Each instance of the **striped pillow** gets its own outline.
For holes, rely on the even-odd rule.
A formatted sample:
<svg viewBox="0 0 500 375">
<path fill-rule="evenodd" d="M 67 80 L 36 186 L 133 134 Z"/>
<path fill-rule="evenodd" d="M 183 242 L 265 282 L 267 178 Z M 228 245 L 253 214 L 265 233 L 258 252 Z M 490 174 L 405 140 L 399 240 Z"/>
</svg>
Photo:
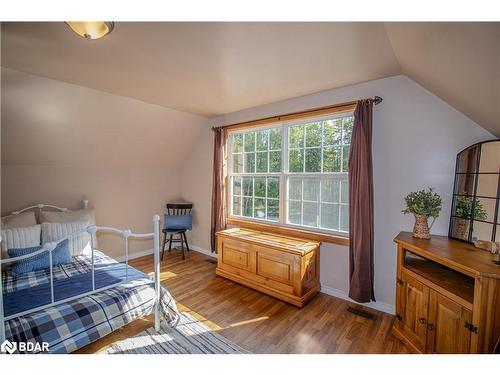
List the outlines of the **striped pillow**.
<svg viewBox="0 0 500 375">
<path fill-rule="evenodd" d="M 40 246 L 41 225 L 34 225 L 32 226 L 18 228 L 2 229 L 1 232 L 2 241 L 1 244 L 2 249 L 0 257 L 4 259 L 8 258 L 8 254 L 7 250 L 13 248 L 24 248 L 36 246 Z"/>
<path fill-rule="evenodd" d="M 26 273 L 50 268 L 50 259 L 48 251 L 43 253 L 33 256 L 13 263 L 11 270 L 12 276 L 17 276 Z M 56 246 L 52 253 L 53 266 L 57 266 L 63 264 L 70 263 L 72 260 L 71 254 L 69 248 L 69 240 L 64 240 Z M 11 257 L 16 257 L 30 254 L 42 249 L 42 246 L 33 246 L 35 247 L 9 249 L 7 254 Z"/>
<path fill-rule="evenodd" d="M 54 242 L 59 240 L 90 225 L 88 221 L 77 221 L 79 222 L 55 223 L 42 223 L 42 244 L 49 242 Z M 72 256 L 76 256 L 84 254 L 90 254 L 91 250 L 91 238 L 90 233 L 84 232 L 69 238 L 69 248 Z"/>
<path fill-rule="evenodd" d="M 60 212 L 58 211 L 42 211 L 40 214 L 40 223 L 70 223 L 80 221 L 88 221 L 90 225 L 96 225 L 95 217 L 95 213 L 94 209 L 82 209 L 80 210 L 69 210 Z M 92 236 L 94 248 L 97 248 L 97 237 L 95 233 Z"/>
</svg>

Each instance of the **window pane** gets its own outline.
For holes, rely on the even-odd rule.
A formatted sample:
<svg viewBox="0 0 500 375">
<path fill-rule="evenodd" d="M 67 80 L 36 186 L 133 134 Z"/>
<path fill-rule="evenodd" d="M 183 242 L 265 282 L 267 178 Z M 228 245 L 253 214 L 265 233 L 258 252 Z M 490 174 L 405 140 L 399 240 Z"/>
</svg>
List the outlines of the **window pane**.
<svg viewBox="0 0 500 375">
<path fill-rule="evenodd" d="M 349 221 L 348 216 L 349 206 L 347 205 L 341 205 L 340 207 L 341 215 L 340 230 L 343 231 L 348 232 L 349 228 Z"/>
<path fill-rule="evenodd" d="M 313 149 L 306 149 L 305 152 L 305 171 L 308 172 L 321 172 L 321 148 L 315 148 Z"/>
<path fill-rule="evenodd" d="M 268 171 L 274 173 L 281 172 L 282 167 L 281 166 L 281 151 L 272 151 L 269 153 L 270 157 L 270 163 L 269 168 L 271 169 Z"/>
<path fill-rule="evenodd" d="M 303 225 L 312 226 L 317 227 L 318 225 L 318 205 L 319 204 L 315 203 L 304 202 L 303 205 Z"/>
<path fill-rule="evenodd" d="M 244 151 L 249 152 L 255 151 L 255 132 L 247 132 L 249 133 L 244 133 Z"/>
<path fill-rule="evenodd" d="M 244 197 L 243 200 L 243 216 L 250 217 L 254 216 L 253 215 L 253 198 L 248 198 Z"/>
<path fill-rule="evenodd" d="M 241 153 L 237 154 L 234 154 L 233 157 L 233 172 L 236 173 L 242 173 L 243 171 L 243 154 Z"/>
<path fill-rule="evenodd" d="M 233 215 L 241 215 L 241 197 L 237 196 L 234 196 L 233 199 Z"/>
<path fill-rule="evenodd" d="M 257 132 L 257 142 L 256 149 L 259 151 L 266 151 L 268 150 L 269 142 L 268 143 L 269 132 L 268 130 L 265 130 Z"/>
<path fill-rule="evenodd" d="M 302 199 L 302 179 L 300 178 L 289 178 L 288 181 L 288 197 L 289 199 L 300 200 Z"/>
<path fill-rule="evenodd" d="M 321 201 L 323 202 L 338 203 L 339 199 L 339 180 L 334 177 L 324 177 L 321 181 Z"/>
<path fill-rule="evenodd" d="M 245 172 L 248 173 L 255 173 L 255 153 L 245 153 Z"/>
<path fill-rule="evenodd" d="M 267 180 L 267 197 L 270 198 L 279 198 L 279 178 L 277 177 L 268 177 Z"/>
<path fill-rule="evenodd" d="M 349 203 L 349 192 L 348 183 L 348 179 L 347 177 L 341 180 L 341 203 Z"/>
<path fill-rule="evenodd" d="M 298 149 L 300 150 L 290 150 L 289 163 L 289 171 L 292 172 L 303 172 L 304 170 L 304 153 L 303 149 Z"/>
<path fill-rule="evenodd" d="M 340 145 L 341 141 L 341 120 L 328 120 L 323 122 L 324 131 L 324 135 L 323 139 L 324 145 Z"/>
<path fill-rule="evenodd" d="M 319 199 L 319 179 L 306 178 L 308 179 L 304 179 L 303 186 L 303 200 L 306 201 L 318 201 Z"/>
<path fill-rule="evenodd" d="M 294 126 L 289 127 L 289 148 L 297 148 L 304 147 L 304 126 L 302 125 L 298 125 Z"/>
<path fill-rule="evenodd" d="M 321 123 L 317 122 L 315 123 L 308 124 L 305 126 L 306 138 L 306 147 L 310 147 L 321 146 Z"/>
<path fill-rule="evenodd" d="M 232 150 L 231 159 L 231 185 L 232 196 L 230 201 L 233 215 L 257 218 L 278 223 L 281 209 L 287 214 L 283 221 L 291 224 L 300 225 L 344 232 L 348 232 L 348 212 L 349 208 L 348 183 L 347 171 L 349 154 L 353 125 L 353 116 L 335 119 L 315 121 L 294 125 L 288 127 L 288 150 L 283 150 L 283 132 L 286 125 L 265 129 L 257 129 L 253 132 L 231 133 Z M 281 207 L 280 197 L 285 193 L 286 209 Z M 276 173 L 291 173 L 284 181 Z M 286 191 L 280 191 L 282 182 L 286 182 Z M 284 151 L 288 156 L 288 160 L 282 160 Z M 242 173 L 251 174 L 244 176 L 236 175 Z M 284 163 L 289 167 L 285 172 Z"/>
<path fill-rule="evenodd" d="M 234 134 L 233 137 L 233 153 L 243 152 L 243 134 L 239 133 L 240 134 Z"/>
<path fill-rule="evenodd" d="M 253 196 L 253 178 L 251 177 L 244 177 L 242 178 L 243 186 L 243 195 L 246 196 Z"/>
<path fill-rule="evenodd" d="M 256 153 L 257 157 L 256 172 L 259 173 L 267 173 L 268 171 L 268 152 L 258 152 Z"/>
<path fill-rule="evenodd" d="M 233 177 L 233 195 L 241 195 L 241 177 Z"/>
<path fill-rule="evenodd" d="M 325 147 L 323 151 L 323 172 L 341 172 L 341 151 L 340 147 Z"/>
<path fill-rule="evenodd" d="M 279 150 L 282 148 L 281 141 L 282 140 L 281 133 L 281 128 L 272 128 L 274 129 L 270 129 L 270 150 Z"/>
<path fill-rule="evenodd" d="M 266 196 L 266 177 L 255 177 L 254 182 L 255 180 L 254 190 L 255 188 L 254 195 L 256 197 L 260 197 L 265 198 Z"/>
<path fill-rule="evenodd" d="M 255 198 L 254 203 L 254 217 L 257 218 L 261 219 L 265 219 L 266 216 L 265 211 L 265 199 L 257 198 Z"/>
<path fill-rule="evenodd" d="M 349 158 L 350 146 L 343 146 L 343 153 L 342 162 L 343 160 L 342 166 L 342 170 L 343 172 L 347 172 L 348 170 L 348 164 Z"/>
<path fill-rule="evenodd" d="M 279 200 L 269 199 L 267 201 L 267 219 L 275 221 L 279 221 Z"/>
<path fill-rule="evenodd" d="M 302 203 L 299 201 L 289 201 L 288 204 L 288 222 L 294 224 L 301 224 L 301 217 Z"/>
<path fill-rule="evenodd" d="M 353 127 L 354 117 L 350 116 L 350 117 L 343 118 L 343 132 L 342 143 L 345 145 L 350 145 L 351 143 L 352 131 Z"/>
<path fill-rule="evenodd" d="M 333 230 L 339 230 L 339 204 L 321 204 L 321 227 Z"/>
</svg>

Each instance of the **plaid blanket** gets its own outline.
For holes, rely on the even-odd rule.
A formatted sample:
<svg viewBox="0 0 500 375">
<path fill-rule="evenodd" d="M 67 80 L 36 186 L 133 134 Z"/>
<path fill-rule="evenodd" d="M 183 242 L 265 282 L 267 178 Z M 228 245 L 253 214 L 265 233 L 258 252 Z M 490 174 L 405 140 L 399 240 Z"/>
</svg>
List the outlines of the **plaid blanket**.
<svg viewBox="0 0 500 375">
<path fill-rule="evenodd" d="M 16 318 L 5 321 L 6 339 L 13 342 L 49 343 L 49 353 L 69 353 L 99 339 L 125 325 L 137 319 L 148 315 L 153 312 L 155 301 L 154 283 L 145 273 L 143 278 L 138 278 L 128 281 L 104 291 L 96 293 Z M 10 293 L 45 284 L 50 282 L 49 270 L 42 270 L 21 275 L 17 277 L 13 276 L 7 271 L 3 271 L 3 294 Z M 91 271 L 91 262 L 88 256 L 77 256 L 72 263 L 59 266 L 53 269 L 54 279 L 57 280 L 87 273 Z M 174 325 L 178 319 L 178 312 L 174 301 L 167 289 L 162 287 L 161 294 L 161 308 L 164 322 Z M 116 264 L 118 262 L 95 249 L 94 254 L 94 261 L 96 268 Z"/>
</svg>

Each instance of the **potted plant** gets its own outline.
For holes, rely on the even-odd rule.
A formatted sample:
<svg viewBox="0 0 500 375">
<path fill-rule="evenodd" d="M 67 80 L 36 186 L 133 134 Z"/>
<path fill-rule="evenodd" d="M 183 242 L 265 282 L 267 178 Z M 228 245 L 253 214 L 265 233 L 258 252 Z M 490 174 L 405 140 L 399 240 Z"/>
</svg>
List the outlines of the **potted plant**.
<svg viewBox="0 0 500 375">
<path fill-rule="evenodd" d="M 470 219 L 479 220 L 487 220 L 487 214 L 484 208 L 482 203 L 479 199 L 475 198 L 475 205 L 473 198 L 465 195 L 457 195 L 455 201 L 455 217 L 454 234 L 456 237 L 466 239 L 468 235 Z"/>
<path fill-rule="evenodd" d="M 409 193 L 405 198 L 406 207 L 402 212 L 406 214 L 411 213 L 415 215 L 415 223 L 413 231 L 413 236 L 417 238 L 430 239 L 430 229 L 434 223 L 435 220 L 439 215 L 442 205 L 442 201 L 440 196 L 434 192 L 432 188 L 428 188 L 428 190 L 423 190 Z M 429 217 L 434 218 L 429 228 L 428 220 Z"/>
</svg>

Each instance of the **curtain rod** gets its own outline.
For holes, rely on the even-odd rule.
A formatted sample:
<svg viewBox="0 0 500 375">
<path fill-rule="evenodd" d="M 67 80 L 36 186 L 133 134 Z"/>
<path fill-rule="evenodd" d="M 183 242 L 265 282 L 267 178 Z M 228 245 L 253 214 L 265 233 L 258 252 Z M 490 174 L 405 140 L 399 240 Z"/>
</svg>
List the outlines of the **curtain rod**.
<svg viewBox="0 0 500 375">
<path fill-rule="evenodd" d="M 284 114 L 263 118 L 226 125 L 220 126 L 216 126 L 212 127 L 212 130 L 227 128 L 229 128 L 248 123 L 264 122 L 263 123 L 273 120 L 279 121 L 280 117 L 284 117 L 298 114 L 308 112 L 318 111 L 353 105 L 357 104 L 358 101 L 352 101 L 350 102 L 342 103 L 329 106 L 315 108 L 298 112 Z M 373 101 L 374 105 L 380 104 L 383 100 L 383 98 L 379 96 L 375 96 L 372 98 L 367 98 L 363 100 L 369 100 Z"/>
</svg>

